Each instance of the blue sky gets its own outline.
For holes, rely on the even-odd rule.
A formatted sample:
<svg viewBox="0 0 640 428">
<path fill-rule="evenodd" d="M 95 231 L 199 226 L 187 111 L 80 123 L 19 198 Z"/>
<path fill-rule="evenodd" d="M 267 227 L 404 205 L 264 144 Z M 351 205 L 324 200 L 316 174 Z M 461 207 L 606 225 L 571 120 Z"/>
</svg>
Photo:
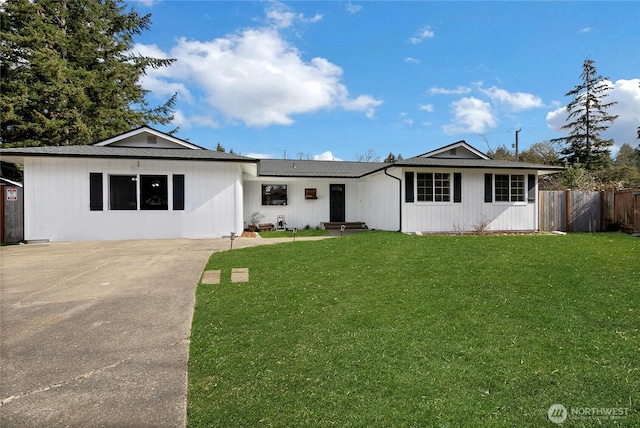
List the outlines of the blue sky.
<svg viewBox="0 0 640 428">
<path fill-rule="evenodd" d="M 141 14 L 152 13 L 152 28 L 136 38 L 135 52 L 178 59 L 172 67 L 150 71 L 141 83 L 152 92 L 150 103 L 156 104 L 175 92 L 179 93 L 175 124 L 181 126 L 177 136 L 212 149 L 218 143 L 246 156 L 353 160 L 371 150 L 383 159 L 390 151 L 408 158 L 463 139 L 483 152 L 503 144 L 511 147 L 518 128 L 521 151 L 534 143 L 565 135 L 558 128 L 564 124 L 567 98 L 563 95 L 579 83 L 582 64 L 587 56 L 595 61 L 598 72 L 609 79 L 612 88 L 610 100 L 619 102 L 610 112 L 621 115 L 604 137 L 614 138 L 617 146 L 625 142 L 637 145 L 636 132 L 640 117 L 640 2 L 549 2 L 322 1 L 309 2 L 193 1 L 144 0 L 128 2 Z"/>
</svg>

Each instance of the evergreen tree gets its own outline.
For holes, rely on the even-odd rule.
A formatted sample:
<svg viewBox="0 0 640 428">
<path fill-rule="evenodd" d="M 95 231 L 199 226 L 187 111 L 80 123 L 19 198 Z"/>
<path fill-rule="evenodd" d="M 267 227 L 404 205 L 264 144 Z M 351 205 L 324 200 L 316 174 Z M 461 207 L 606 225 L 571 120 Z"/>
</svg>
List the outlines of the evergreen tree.
<svg viewBox="0 0 640 428">
<path fill-rule="evenodd" d="M 150 15 L 141 16 L 133 10 L 126 11 L 121 0 L 8 0 L 0 6 L 0 105 L 2 116 L 0 140 L 4 146 L 61 145 L 87 144 L 107 138 L 145 124 L 165 124 L 170 123 L 176 98 L 175 94 L 165 104 L 150 108 L 145 98 L 147 93 L 138 82 L 149 67 L 158 68 L 170 65 L 174 60 L 153 58 L 131 53 L 134 37 L 150 27 Z"/>
<path fill-rule="evenodd" d="M 385 158 L 383 162 L 386 163 L 392 163 L 403 160 L 403 158 L 401 154 L 400 153 L 396 156 L 391 151 L 388 156 Z"/>
<path fill-rule="evenodd" d="M 564 95 L 573 98 L 566 107 L 568 114 L 567 123 L 561 128 L 569 131 L 569 136 L 552 140 L 554 142 L 561 142 L 567 145 L 561 152 L 563 156 L 562 160 L 570 164 L 580 163 L 590 170 L 604 168 L 610 164 L 610 154 L 609 147 L 613 144 L 613 140 L 604 140 L 599 137 L 618 116 L 607 114 L 607 109 L 617 103 L 605 101 L 611 88 L 605 78 L 598 74 L 593 60 L 587 58 L 583 64 L 583 70 L 580 76 L 583 81 Z"/>
<path fill-rule="evenodd" d="M 624 143 L 620 148 L 614 160 L 613 165 L 616 166 L 628 166 L 640 168 L 640 157 L 638 152 L 629 145 L 630 144 Z"/>
</svg>

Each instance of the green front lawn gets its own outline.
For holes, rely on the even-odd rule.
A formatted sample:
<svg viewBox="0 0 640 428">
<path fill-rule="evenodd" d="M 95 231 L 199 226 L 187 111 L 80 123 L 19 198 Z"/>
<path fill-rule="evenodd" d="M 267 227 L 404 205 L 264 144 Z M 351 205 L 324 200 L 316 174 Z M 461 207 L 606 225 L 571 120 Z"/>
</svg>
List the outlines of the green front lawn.
<svg viewBox="0 0 640 428">
<path fill-rule="evenodd" d="M 389 232 L 367 232 L 347 237 L 309 242 L 300 241 L 213 254 L 206 269 L 222 269 L 222 285 L 199 286 L 192 330 L 189 369 L 188 422 L 189 427 L 274 426 L 400 427 L 553 426 L 546 415 L 554 402 L 583 412 L 585 408 L 623 408 L 628 415 L 615 421 L 586 417 L 580 421 L 570 417 L 562 426 L 638 426 L 640 416 L 640 239 L 621 234 L 592 234 L 501 236 L 410 236 Z M 235 267 L 249 267 L 250 283 L 230 284 L 230 270 Z"/>
<path fill-rule="evenodd" d="M 292 230 L 282 230 L 278 231 L 274 230 L 272 231 L 260 231 L 259 234 L 262 238 L 294 238 L 294 234 Z M 305 237 L 309 237 L 322 236 L 329 235 L 329 231 L 325 230 L 315 229 L 298 229 L 295 235 L 296 238 Z"/>
</svg>

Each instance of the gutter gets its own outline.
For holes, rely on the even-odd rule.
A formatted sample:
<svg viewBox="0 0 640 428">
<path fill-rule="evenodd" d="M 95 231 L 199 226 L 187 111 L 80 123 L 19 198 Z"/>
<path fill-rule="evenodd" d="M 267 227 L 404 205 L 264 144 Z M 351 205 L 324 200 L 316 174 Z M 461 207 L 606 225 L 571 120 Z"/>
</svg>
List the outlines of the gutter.
<svg viewBox="0 0 640 428">
<path fill-rule="evenodd" d="M 384 170 L 385 175 L 392 178 L 396 180 L 398 180 L 399 188 L 399 229 L 396 231 L 401 233 L 402 229 L 402 179 L 391 175 L 387 172 L 388 169 L 396 166 L 392 164 L 392 165 L 385 167 Z"/>
</svg>

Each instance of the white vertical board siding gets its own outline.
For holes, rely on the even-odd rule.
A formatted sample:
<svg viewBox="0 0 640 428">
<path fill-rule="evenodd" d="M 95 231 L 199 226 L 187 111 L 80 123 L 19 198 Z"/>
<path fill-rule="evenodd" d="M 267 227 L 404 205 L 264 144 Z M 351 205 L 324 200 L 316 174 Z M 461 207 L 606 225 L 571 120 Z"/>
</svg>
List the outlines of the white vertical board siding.
<svg viewBox="0 0 640 428">
<path fill-rule="evenodd" d="M 24 183 L 25 187 L 25 240 L 61 241 L 139 239 L 178 238 L 207 238 L 227 235 L 232 231 L 241 231 L 242 194 L 242 174 L 239 164 L 217 162 L 112 159 L 46 158 L 26 158 L 25 163 Z M 138 210 L 134 211 L 109 210 L 109 174 L 150 174 L 167 175 L 169 190 L 169 209 L 157 211 Z M 103 211 L 89 211 L 89 176 L 91 172 L 103 174 Z M 173 211 L 172 174 L 183 174 L 185 178 L 185 210 Z"/>
<path fill-rule="evenodd" d="M 451 184 L 452 188 L 451 201 L 446 203 L 424 202 L 405 203 L 405 177 L 403 171 L 402 200 L 403 205 L 402 226 L 403 232 L 451 232 L 476 231 L 480 228 L 482 223 L 486 223 L 486 230 L 493 231 L 533 231 L 538 229 L 538 221 L 537 180 L 536 184 L 536 199 L 534 203 L 526 202 L 528 174 L 537 174 L 537 171 L 505 170 L 474 169 L 448 170 L 424 170 L 414 170 L 414 172 L 451 172 Z M 484 173 L 501 174 L 525 174 L 525 202 L 484 202 Z M 462 200 L 459 204 L 453 202 L 453 172 L 460 172 L 462 176 Z"/>
<path fill-rule="evenodd" d="M 400 208 L 400 182 L 396 179 L 388 176 L 383 172 L 380 172 L 364 177 L 361 184 L 361 203 L 362 221 L 365 221 L 370 229 L 386 230 L 391 231 L 398 231 L 400 227 L 400 216 L 399 212 Z M 397 176 L 400 170 L 395 167 L 389 171 L 389 175 Z"/>
<path fill-rule="evenodd" d="M 358 179 L 330 178 L 265 177 L 256 178 L 245 175 L 244 188 L 244 220 L 246 228 L 250 223 L 252 213 L 258 211 L 264 216 L 260 222 L 276 224 L 278 215 L 284 215 L 288 228 L 303 228 L 308 225 L 312 228 L 319 227 L 321 222 L 329 222 L 330 184 L 345 184 L 345 221 L 363 221 L 360 204 L 361 196 L 360 192 L 361 184 Z M 287 206 L 278 206 L 262 205 L 262 185 L 287 185 Z M 305 188 L 315 188 L 317 193 L 317 199 L 305 199 Z"/>
</svg>

